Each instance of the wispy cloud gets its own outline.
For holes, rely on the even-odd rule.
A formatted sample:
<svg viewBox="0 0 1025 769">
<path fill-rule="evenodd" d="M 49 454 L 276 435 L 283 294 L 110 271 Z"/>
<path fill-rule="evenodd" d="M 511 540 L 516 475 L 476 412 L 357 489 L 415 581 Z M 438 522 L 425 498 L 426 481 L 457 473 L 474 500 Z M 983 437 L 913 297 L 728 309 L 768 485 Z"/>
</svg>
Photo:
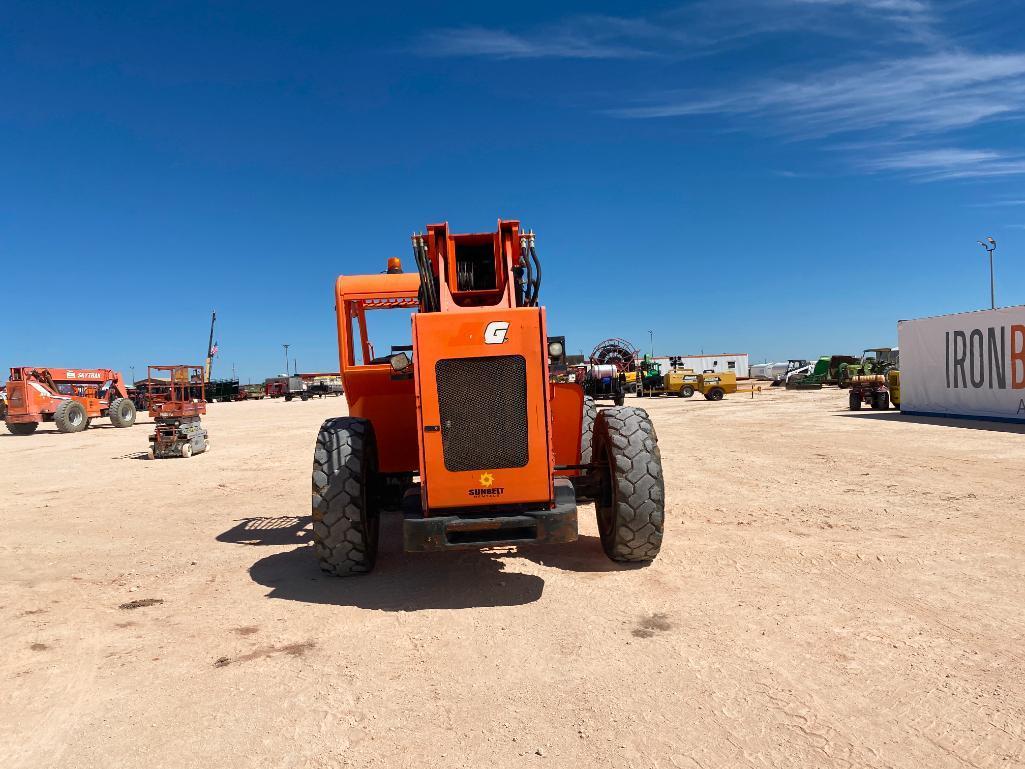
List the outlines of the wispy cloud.
<svg viewBox="0 0 1025 769">
<path fill-rule="evenodd" d="M 931 0 L 700 0 L 647 17 L 573 16 L 520 31 L 474 26 L 434 30 L 421 37 L 420 49 L 423 54 L 501 59 L 659 59 L 667 61 L 722 54 L 741 45 L 785 36 L 800 41 L 827 36 L 852 40 L 824 59 L 786 62 L 774 71 L 758 75 L 731 62 L 714 74 L 715 87 L 667 88 L 636 88 L 628 103 L 602 110 L 609 116 L 639 120 L 715 117 L 752 132 L 771 133 L 793 140 L 827 140 L 831 149 L 846 149 L 852 165 L 871 172 L 898 172 L 926 180 L 1025 175 L 1025 157 L 1008 151 L 967 146 L 966 129 L 1025 118 L 1025 51 L 986 53 L 971 50 L 942 32 L 948 20 Z M 667 73 L 677 72 L 671 65 L 662 68 Z"/>
<path fill-rule="evenodd" d="M 844 37 L 850 35 L 846 25 L 835 23 L 841 14 L 858 13 L 864 21 L 886 27 L 888 36 L 925 37 L 933 19 L 928 5 L 922 0 L 702 0 L 666 10 L 649 18 L 595 14 L 577 15 L 515 31 L 506 28 L 469 25 L 429 30 L 420 36 L 414 48 L 422 55 L 434 57 L 476 57 L 502 60 L 525 59 L 581 59 L 682 58 L 711 54 L 769 34 L 802 29 Z"/>
<path fill-rule="evenodd" d="M 1025 55 L 986 55 L 956 53 L 926 55 L 899 61 L 853 65 L 830 69 L 797 80 L 756 82 L 729 94 L 706 95 L 676 92 L 662 95 L 651 104 L 615 109 L 611 113 L 624 118 L 658 118 L 716 114 L 768 118 L 791 134 L 803 137 L 820 137 L 889 127 L 903 137 L 947 131 L 1003 117 L 1025 114 Z"/>
<path fill-rule="evenodd" d="M 972 177 L 999 177 L 1025 174 L 1025 155 L 1017 155 L 991 150 L 952 148 L 918 149 L 881 155 L 864 162 L 866 168 L 877 171 L 900 171 L 907 172 L 925 181 L 933 181 Z"/>
<path fill-rule="evenodd" d="M 644 21 L 606 17 L 589 17 L 589 22 L 537 30 L 530 34 L 514 33 L 506 30 L 472 26 L 436 30 L 425 33 L 417 47 L 422 54 L 443 57 L 482 57 L 500 59 L 554 58 L 577 59 L 613 59 L 645 57 L 653 55 L 652 50 L 638 44 L 635 38 L 648 36 Z"/>
</svg>

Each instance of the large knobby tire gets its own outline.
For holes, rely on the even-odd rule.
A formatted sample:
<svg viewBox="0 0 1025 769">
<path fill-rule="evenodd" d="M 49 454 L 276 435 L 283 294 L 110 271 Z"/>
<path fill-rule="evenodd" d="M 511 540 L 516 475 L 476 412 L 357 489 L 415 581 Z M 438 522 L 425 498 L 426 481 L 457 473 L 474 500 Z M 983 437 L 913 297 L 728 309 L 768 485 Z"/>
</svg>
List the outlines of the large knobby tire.
<svg viewBox="0 0 1025 769">
<path fill-rule="evenodd" d="M 646 411 L 636 407 L 616 407 L 599 412 L 595 424 L 593 459 L 605 475 L 595 504 L 602 546 L 609 558 L 615 561 L 636 562 L 650 562 L 658 555 L 663 538 L 665 498 L 661 459 L 654 428 Z"/>
<path fill-rule="evenodd" d="M 592 455 L 594 423 L 597 416 L 597 408 L 594 399 L 589 396 L 585 396 L 583 401 L 580 449 L 580 464 L 587 464 L 591 462 Z"/>
<path fill-rule="evenodd" d="M 58 430 L 63 433 L 72 433 L 84 430 L 88 427 L 88 418 L 86 410 L 82 404 L 74 400 L 63 400 L 54 413 L 54 422 Z"/>
<path fill-rule="evenodd" d="M 348 576 L 370 572 L 376 560 L 380 519 L 377 495 L 377 470 L 376 441 L 372 425 L 368 420 L 352 417 L 340 417 L 324 421 L 318 435 L 314 458 L 312 478 L 312 510 L 314 547 L 322 569 L 337 576 Z"/>
<path fill-rule="evenodd" d="M 883 391 L 884 392 L 878 392 L 873 395 L 872 402 L 872 408 L 879 410 L 889 410 L 890 401 L 889 400 L 889 396 L 887 392 Z"/>
<path fill-rule="evenodd" d="M 137 413 L 135 405 L 129 398 L 116 398 L 109 403 L 108 415 L 112 424 L 116 427 L 121 428 L 125 428 L 133 426 L 136 420 Z"/>
<path fill-rule="evenodd" d="M 862 399 L 860 393 L 853 391 L 849 393 L 849 410 L 860 410 L 862 407 Z"/>
<path fill-rule="evenodd" d="M 10 434 L 22 436 L 29 435 L 35 432 L 38 426 L 38 422 L 19 423 L 5 422 L 5 425 Z"/>
</svg>

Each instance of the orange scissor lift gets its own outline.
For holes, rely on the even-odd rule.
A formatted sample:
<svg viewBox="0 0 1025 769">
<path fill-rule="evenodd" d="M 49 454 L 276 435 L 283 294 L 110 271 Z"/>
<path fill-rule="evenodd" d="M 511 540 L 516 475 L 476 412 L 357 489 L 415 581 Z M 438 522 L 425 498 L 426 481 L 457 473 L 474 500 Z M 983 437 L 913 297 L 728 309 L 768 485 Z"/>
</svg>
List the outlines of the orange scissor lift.
<svg viewBox="0 0 1025 769">
<path fill-rule="evenodd" d="M 204 367 L 199 365 L 163 365 L 148 367 L 147 378 L 150 388 L 148 400 L 149 414 L 155 421 L 155 431 L 149 438 L 150 444 L 149 458 L 190 457 L 208 450 L 208 435 L 201 422 L 201 416 L 206 413 Z M 161 377 L 162 373 L 167 375 L 166 380 Z"/>
<path fill-rule="evenodd" d="M 452 234 L 446 224 L 429 225 L 426 233 L 412 236 L 417 272 L 406 273 L 393 256 L 385 273 L 338 277 L 335 290 L 341 374 L 350 415 L 325 421 L 318 436 L 312 471 L 314 545 L 323 569 L 338 576 L 366 572 L 375 565 L 381 511 L 395 507 L 403 511 L 404 544 L 407 552 L 574 541 L 577 537 L 577 501 L 594 500 L 602 543 L 608 556 L 617 561 L 651 561 L 660 550 L 664 516 L 664 487 L 656 433 L 644 409 L 617 406 L 597 413 L 579 383 L 550 381 L 549 360 L 565 353 L 562 339 L 547 337 L 545 310 L 539 304 L 541 269 L 532 233 L 522 231 L 517 221 L 499 221 L 496 232 Z M 403 311 L 411 317 L 411 344 L 393 346 L 388 354 L 376 355 L 367 330 L 368 317 L 382 310 Z"/>
</svg>

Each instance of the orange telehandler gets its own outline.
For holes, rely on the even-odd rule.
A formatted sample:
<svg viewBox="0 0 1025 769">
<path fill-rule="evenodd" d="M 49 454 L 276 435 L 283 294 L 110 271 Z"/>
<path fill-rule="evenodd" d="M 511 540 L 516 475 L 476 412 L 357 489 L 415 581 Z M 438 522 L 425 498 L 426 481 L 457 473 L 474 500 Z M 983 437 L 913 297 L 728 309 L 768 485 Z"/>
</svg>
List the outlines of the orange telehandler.
<svg viewBox="0 0 1025 769">
<path fill-rule="evenodd" d="M 404 513 L 404 547 L 409 552 L 572 541 L 577 538 L 577 501 L 595 501 L 602 547 L 612 560 L 648 562 L 658 555 L 663 535 L 664 487 L 657 435 L 644 409 L 619 406 L 596 412 L 579 383 L 549 381 L 549 358 L 561 342 L 547 338 L 545 311 L 539 304 L 541 270 L 533 233 L 522 231 L 517 221 L 499 221 L 496 232 L 452 235 L 447 224 L 429 225 L 426 233 L 412 236 L 416 273 L 405 273 L 394 256 L 382 274 L 338 277 L 335 288 L 340 364 L 349 416 L 330 419 L 322 424 L 315 447 L 312 478 L 314 543 L 323 570 L 342 576 L 367 572 L 375 566 L 381 510 L 398 509 Z M 411 311 L 411 341 L 378 356 L 368 335 L 367 320 L 378 310 Z"/>
<path fill-rule="evenodd" d="M 136 421 L 136 408 L 129 395 L 120 372 L 107 369 L 78 369 L 27 367 L 10 368 L 10 376 L 6 388 L 8 404 L 4 419 L 7 429 L 15 435 L 31 435 L 41 422 L 53 422 L 61 433 L 79 432 L 86 429 L 95 418 L 108 416 L 115 427 L 131 427 Z"/>
</svg>

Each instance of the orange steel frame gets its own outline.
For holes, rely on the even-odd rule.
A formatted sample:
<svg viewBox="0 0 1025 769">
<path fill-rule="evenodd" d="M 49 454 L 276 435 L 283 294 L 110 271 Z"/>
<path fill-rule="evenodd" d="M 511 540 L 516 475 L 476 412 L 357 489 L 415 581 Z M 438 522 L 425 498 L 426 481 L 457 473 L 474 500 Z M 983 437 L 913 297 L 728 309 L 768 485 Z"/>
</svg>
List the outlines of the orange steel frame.
<svg viewBox="0 0 1025 769">
<path fill-rule="evenodd" d="M 127 389 L 119 371 L 105 369 L 77 369 L 42 367 L 12 367 L 7 387 L 8 409 L 5 420 L 12 423 L 26 423 L 50 421 L 62 401 L 72 399 L 82 404 L 89 419 L 103 416 L 108 408 L 112 396 L 127 397 Z M 66 388 L 71 392 L 61 392 Z"/>
<path fill-rule="evenodd" d="M 481 488 L 484 481 L 503 490 L 501 505 L 531 504 L 552 507 L 555 466 L 578 464 L 583 395 L 580 385 L 548 383 L 546 320 L 542 307 L 516 307 L 513 268 L 519 257 L 519 222 L 501 220 L 495 233 L 452 235 L 447 224 L 429 225 L 426 238 L 432 272 L 439 276 L 440 312 L 420 313 L 418 273 L 339 276 L 335 288 L 340 367 L 350 414 L 372 422 L 378 446 L 378 469 L 385 474 L 420 474 L 421 502 L 424 513 L 480 505 L 467 491 Z M 481 471 L 449 472 L 444 465 L 440 430 L 432 429 L 440 423 L 435 364 L 440 359 L 520 355 L 526 360 L 529 462 L 522 468 L 494 468 L 484 480 Z M 388 362 L 373 364 L 374 351 L 366 332 L 366 312 L 378 309 L 412 309 L 413 376 L 397 376 Z M 457 245 L 490 245 L 495 256 L 495 288 L 482 291 L 459 291 L 454 256 Z M 510 323 L 503 343 L 487 344 L 483 338 L 485 328 L 494 321 Z M 576 475 L 572 469 L 558 474 Z"/>
</svg>

